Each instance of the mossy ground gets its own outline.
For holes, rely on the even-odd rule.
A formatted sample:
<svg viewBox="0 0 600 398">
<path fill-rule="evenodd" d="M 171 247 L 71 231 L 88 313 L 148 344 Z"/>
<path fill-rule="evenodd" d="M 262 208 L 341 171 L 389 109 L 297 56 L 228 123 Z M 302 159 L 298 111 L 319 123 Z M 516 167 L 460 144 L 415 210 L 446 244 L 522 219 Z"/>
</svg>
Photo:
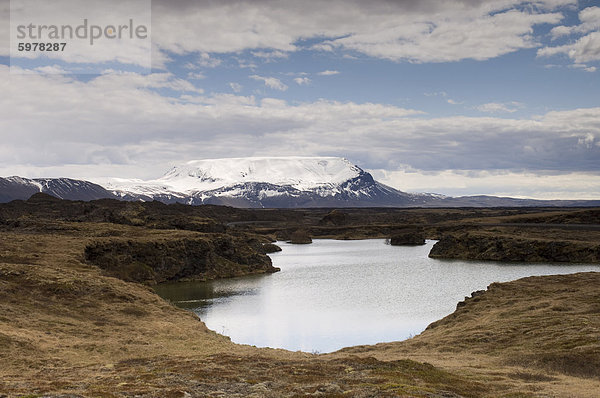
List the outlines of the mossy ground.
<svg viewBox="0 0 600 398">
<path fill-rule="evenodd" d="M 491 286 L 491 290 L 466 301 L 455 313 L 435 323 L 422 334 L 403 342 L 349 348 L 333 354 L 316 355 L 238 345 L 207 329 L 197 317 L 162 300 L 149 287 L 111 277 L 85 260 L 85 246 L 103 239 L 131 239 L 142 242 L 198 238 L 206 232 L 169 228 L 170 218 L 160 217 L 160 229 L 146 224 L 157 220 L 142 207 L 125 207 L 140 222 L 105 221 L 101 207 L 85 210 L 98 219 L 43 218 L 12 213 L 4 216 L 4 227 L 0 229 L 0 396 L 188 397 L 193 396 L 248 397 L 314 396 L 333 397 L 595 397 L 600 388 L 600 273 L 587 273 L 568 276 L 535 277 Z M 421 214 L 411 210 L 411 217 L 439 217 L 432 210 Z M 224 232 L 216 221 L 205 222 L 218 233 Z M 451 210 L 447 219 L 464 216 L 465 212 Z M 343 219 L 350 222 L 354 214 Z"/>
</svg>

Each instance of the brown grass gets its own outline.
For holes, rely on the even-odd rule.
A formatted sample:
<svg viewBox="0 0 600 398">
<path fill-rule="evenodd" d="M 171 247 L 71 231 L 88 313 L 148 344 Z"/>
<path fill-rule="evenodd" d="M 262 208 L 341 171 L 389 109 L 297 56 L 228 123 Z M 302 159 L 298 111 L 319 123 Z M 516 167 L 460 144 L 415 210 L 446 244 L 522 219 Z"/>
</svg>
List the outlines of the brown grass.
<svg viewBox="0 0 600 398">
<path fill-rule="evenodd" d="M 196 215 L 193 224 L 177 221 L 183 230 L 169 229 L 174 220 L 156 217 L 141 206 L 127 206 L 110 214 L 118 223 L 103 221 L 101 209 L 93 208 L 87 214 L 99 220 L 43 220 L 21 216 L 18 228 L 12 220 L 0 233 L 0 396 L 87 396 L 110 397 L 137 396 L 183 397 L 188 396 L 266 397 L 303 396 L 344 397 L 348 396 L 469 397 L 594 397 L 600 387 L 600 273 L 530 278 L 491 286 L 487 292 L 466 301 L 455 313 L 433 324 L 420 335 L 403 342 L 356 347 L 321 356 L 232 344 L 227 338 L 208 330 L 198 318 L 163 301 L 148 287 L 111 277 L 84 260 L 84 248 L 91 243 L 117 239 L 145 242 L 198 238 L 203 233 L 184 229 L 220 228 L 210 220 Z M 390 214 L 398 220 L 433 222 L 464 229 L 465 210 L 415 210 L 383 214 L 368 209 L 361 215 L 351 212 L 342 221 L 347 224 L 358 223 L 354 232 L 337 230 L 351 238 L 381 234 L 394 228 Z M 482 233 L 528 234 L 547 239 L 566 234 L 561 230 L 544 235 L 544 230 L 500 226 L 483 228 Z M 477 210 L 472 216 L 515 217 L 512 210 Z M 310 222 L 305 223 L 297 213 L 289 212 L 296 222 L 315 225 L 326 212 L 309 214 Z M 571 231 L 570 239 L 598 239 L 588 231 Z M 262 215 L 284 222 L 276 212 Z M 374 221 L 368 228 L 359 226 L 367 219 Z M 376 226 L 387 217 L 389 226 Z M 242 213 L 234 213 L 238 220 L 245 220 Z M 230 217 L 224 209 L 220 217 Z"/>
<path fill-rule="evenodd" d="M 66 394 L 113 397 L 133 395 L 144 396 L 202 396 L 220 391 L 226 396 L 303 396 L 310 394 L 332 397 L 358 393 L 374 396 L 397 396 L 397 391 L 406 391 L 423 396 L 449 390 L 464 396 L 477 396 L 485 387 L 438 368 L 410 361 L 389 362 L 353 357 L 324 361 L 313 355 L 237 345 L 210 330 L 193 314 L 176 308 L 161 299 L 150 288 L 103 275 L 100 269 L 84 262 L 83 253 L 85 246 L 103 236 L 125 235 L 128 239 L 182 238 L 193 236 L 195 231 L 149 230 L 129 225 L 97 224 L 59 222 L 60 232 L 20 231 L 0 232 L 0 253 L 12 259 L 27 258 L 27 262 L 13 261 L 0 263 L 0 394 L 46 396 Z"/>
<path fill-rule="evenodd" d="M 493 379 L 492 386 L 504 385 L 505 391 L 517 393 L 525 387 L 535 387 L 541 391 L 562 391 L 556 396 L 575 397 L 594 397 L 600 386 L 600 304 L 600 273 L 578 273 L 580 274 L 525 278 L 514 282 L 492 284 L 485 293 L 469 299 L 452 314 L 432 324 L 420 335 L 406 341 L 345 349 L 334 355 L 349 354 L 373 356 L 382 360 L 406 356 L 421 361 L 425 360 L 443 368 L 467 370 L 480 381 Z"/>
</svg>

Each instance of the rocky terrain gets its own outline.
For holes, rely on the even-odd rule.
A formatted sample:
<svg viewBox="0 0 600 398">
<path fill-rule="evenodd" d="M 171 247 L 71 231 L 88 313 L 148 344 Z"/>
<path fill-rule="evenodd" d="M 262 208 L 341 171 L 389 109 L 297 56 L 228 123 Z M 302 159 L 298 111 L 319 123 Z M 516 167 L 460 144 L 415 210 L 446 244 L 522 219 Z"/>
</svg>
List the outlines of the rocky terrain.
<svg viewBox="0 0 600 398">
<path fill-rule="evenodd" d="M 473 260 L 486 260 L 512 262 L 553 262 L 576 263 L 600 263 L 600 242 L 594 239 L 589 241 L 553 240 L 504 236 L 495 234 L 473 233 L 464 233 L 462 234 L 445 236 L 434 245 L 429 255 L 432 258 L 462 259 Z"/>
<path fill-rule="evenodd" d="M 150 240 L 113 239 L 96 241 L 86 246 L 84 254 L 86 261 L 101 268 L 109 275 L 128 281 L 154 284 L 163 282 L 195 279 L 202 280 L 275 272 L 280 270 L 272 266 L 269 258 L 251 247 L 246 239 L 219 234 L 215 236 L 195 236 L 176 238 L 171 237 L 163 238 L 158 236 Z"/>
<path fill-rule="evenodd" d="M 389 241 L 390 245 L 402 246 L 425 245 L 425 234 L 423 230 L 409 229 L 402 232 L 397 232 L 392 235 Z"/>
<path fill-rule="evenodd" d="M 195 315 L 177 308 L 159 298 L 147 284 L 189 278 L 208 278 L 273 271 L 264 253 L 275 249 L 271 242 L 301 229 L 313 238 L 340 238 L 389 237 L 408 229 L 421 229 L 427 238 L 470 234 L 507 236 L 576 242 L 586 245 L 599 237 L 594 223 L 583 224 L 581 220 L 595 220 L 598 209 L 450 209 L 248 210 L 209 206 L 196 207 L 155 203 L 132 203 L 110 200 L 71 203 L 40 194 L 28 200 L 0 205 L 0 396 L 78 397 L 83 396 L 125 397 L 129 396 L 168 397 L 208 396 L 221 397 L 297 397 L 301 396 L 358 397 L 592 397 L 600 388 L 600 318 L 599 273 L 530 278 L 491 286 L 458 304 L 456 313 L 432 324 L 420 335 L 403 342 L 349 348 L 333 354 L 317 355 L 237 345 L 207 328 Z"/>
<path fill-rule="evenodd" d="M 301 229 L 293 232 L 290 236 L 289 242 L 293 244 L 308 244 L 312 243 L 312 239 L 309 234 L 306 230 L 301 230 Z"/>
</svg>

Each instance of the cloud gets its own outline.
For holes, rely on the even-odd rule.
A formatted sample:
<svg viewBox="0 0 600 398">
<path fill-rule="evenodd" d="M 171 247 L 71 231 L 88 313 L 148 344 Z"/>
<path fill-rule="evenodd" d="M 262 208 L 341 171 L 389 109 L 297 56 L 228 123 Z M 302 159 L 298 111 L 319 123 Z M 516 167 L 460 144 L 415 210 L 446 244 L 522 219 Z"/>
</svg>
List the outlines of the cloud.
<svg viewBox="0 0 600 398">
<path fill-rule="evenodd" d="M 574 34 L 585 34 L 600 29 L 600 7 L 589 7 L 580 11 L 578 15 L 581 23 L 579 25 L 569 26 L 558 26 L 553 28 L 550 33 L 553 40 Z"/>
<path fill-rule="evenodd" d="M 457 101 L 452 99 L 447 99 L 447 103 L 448 103 L 452 105 L 460 105 L 464 103 L 464 102 Z"/>
<path fill-rule="evenodd" d="M 59 65 L 45 65 L 47 66 L 38 67 L 31 70 L 25 71 L 23 71 L 23 73 L 27 73 L 29 72 L 33 73 L 52 74 L 69 74 L 72 72 L 67 70 L 66 70 L 62 67 Z"/>
<path fill-rule="evenodd" d="M 252 55 L 258 58 L 262 58 L 266 60 L 267 62 L 271 62 L 278 59 L 284 59 L 289 57 L 289 53 L 275 50 L 276 51 L 255 51 L 251 52 Z"/>
<path fill-rule="evenodd" d="M 8 67 L 0 65 L 0 131 L 5 132 L 0 150 L 0 167 L 8 172 L 11 167 L 107 164 L 137 165 L 140 176 L 159 175 L 171 162 L 183 159 L 261 155 L 329 155 L 344 156 L 368 168 L 394 170 L 404 165 L 427 172 L 440 172 L 444 170 L 523 170 L 534 173 L 552 170 L 559 173 L 600 171 L 600 107 L 549 112 L 536 118 L 518 119 L 487 117 L 433 117 L 417 110 L 382 104 L 328 101 L 324 100 L 291 104 L 283 100 L 230 94 L 206 95 L 189 83 L 167 73 L 145 76 L 133 74 L 110 74 L 83 81 L 65 76 L 9 75 Z M 178 94 L 167 97 L 159 94 L 164 87 Z"/>
<path fill-rule="evenodd" d="M 10 0 L 0 0 L 0 56 L 10 56 Z"/>
<path fill-rule="evenodd" d="M 425 96 L 430 97 L 435 97 L 437 96 L 446 97 L 449 95 L 446 92 L 442 91 L 440 92 L 424 93 Z"/>
<path fill-rule="evenodd" d="M 580 69 L 591 73 L 596 72 L 597 68 L 594 66 L 588 66 L 584 64 L 579 64 L 575 63 L 575 64 L 570 65 L 571 68 Z"/>
<path fill-rule="evenodd" d="M 266 86 L 273 89 L 281 91 L 286 91 L 289 87 L 286 85 L 278 79 L 273 77 L 265 77 L 257 75 L 252 75 L 248 77 L 252 78 L 251 79 L 259 81 L 263 81 Z"/>
<path fill-rule="evenodd" d="M 238 93 L 242 91 L 243 87 L 241 84 L 234 82 L 230 82 L 229 85 L 232 90 L 236 93 Z"/>
<path fill-rule="evenodd" d="M 484 13 L 477 15 L 469 11 L 464 15 L 441 20 L 426 20 L 408 25 L 399 25 L 391 26 L 383 32 L 358 34 L 330 41 L 331 45 L 361 52 L 373 57 L 389 59 L 395 61 L 426 62 L 450 62 L 465 59 L 484 60 L 496 57 L 522 49 L 533 48 L 539 46 L 531 33 L 534 25 L 558 23 L 562 18 L 560 13 L 537 14 L 514 10 L 492 14 Z"/>
<path fill-rule="evenodd" d="M 600 7 L 589 7 L 580 11 L 578 15 L 581 24 L 570 26 L 560 26 L 554 27 L 551 31 L 551 35 L 553 40 L 566 36 L 579 35 L 583 35 L 573 42 L 557 46 L 548 46 L 538 49 L 537 54 L 538 57 L 549 57 L 559 55 L 566 55 L 570 60 L 574 62 L 574 67 L 583 69 L 588 72 L 596 72 L 596 67 L 585 65 L 586 63 L 600 61 Z"/>
<path fill-rule="evenodd" d="M 537 51 L 537 57 L 548 57 L 556 55 L 564 54 L 568 56 L 568 58 L 578 64 L 584 64 L 589 62 L 600 61 L 600 32 L 593 32 L 578 39 L 573 43 L 559 46 L 542 48 Z"/>
<path fill-rule="evenodd" d="M 27 76 L 8 75 L 8 68 L 0 65 L 0 128 L 3 144 L 0 148 L 0 169 L 6 174 L 29 173 L 43 175 L 44 171 L 75 177 L 90 175 L 117 175 L 122 170 L 133 177 L 149 178 L 159 176 L 174 160 L 199 158 L 262 155 L 335 155 L 347 157 L 365 167 L 397 174 L 389 179 L 400 188 L 407 188 L 400 178 L 416 175 L 430 187 L 447 188 L 442 193 L 467 193 L 468 186 L 451 192 L 452 185 L 470 184 L 485 193 L 514 189 L 526 196 L 539 181 L 539 195 L 559 192 L 564 181 L 564 193 L 597 192 L 600 163 L 600 107 L 547 113 L 538 117 L 510 119 L 524 105 L 517 102 L 490 102 L 474 108 L 488 114 L 480 117 L 438 117 L 413 109 L 383 104 L 330 101 L 290 102 L 279 99 L 240 95 L 243 86 L 231 81 L 226 93 L 204 93 L 197 81 L 180 79 L 167 72 L 146 76 L 107 69 L 106 74 L 81 81 L 71 76 L 43 76 L 46 71 L 64 72 L 59 65 L 47 66 Z M 574 1 L 469 0 L 445 1 L 334 0 L 282 1 L 179 1 L 154 0 L 153 19 L 154 60 L 165 66 L 170 57 L 189 54 L 188 79 L 201 78 L 205 68 L 251 67 L 291 56 L 293 52 L 317 48 L 335 52 L 336 59 L 375 57 L 401 62 L 451 62 L 466 59 L 484 60 L 523 49 L 539 47 L 538 25 L 560 23 L 564 5 L 575 5 Z M 550 34 L 560 45 L 539 49 L 538 56 L 564 55 L 572 61 L 570 67 L 592 72 L 598 68 L 589 64 L 598 60 L 597 6 L 580 11 L 580 25 L 555 27 Z M 327 69 L 309 75 L 251 71 L 250 78 L 274 90 L 285 91 L 292 80 L 299 85 L 309 83 L 312 76 L 332 76 L 341 72 Z M 444 92 L 424 94 L 452 104 L 461 104 Z M 0 14 L 6 14 L 7 1 L 0 0 Z M 8 24 L 0 24 L 0 33 L 8 33 Z M 111 58 L 109 51 L 99 55 Z M 509 185 L 513 177 L 520 182 Z"/>
<path fill-rule="evenodd" d="M 194 62 L 190 62 L 185 65 L 185 68 L 190 69 L 198 69 L 202 67 L 207 68 L 214 68 L 222 64 L 222 59 L 216 58 L 205 52 L 202 52 L 197 58 Z"/>
<path fill-rule="evenodd" d="M 191 80 L 199 80 L 204 79 L 207 77 L 201 72 L 191 72 L 187 74 L 187 78 Z"/>
<path fill-rule="evenodd" d="M 257 68 L 258 66 L 257 64 L 251 61 L 245 59 L 239 58 L 236 59 L 236 60 L 238 64 L 237 66 L 242 69 L 247 68 L 247 69 L 251 69 L 253 70 Z"/>
<path fill-rule="evenodd" d="M 524 107 L 524 104 L 519 102 L 513 101 L 506 103 L 499 103 L 493 102 L 480 105 L 475 108 L 481 112 L 488 113 L 513 113 L 518 111 L 519 109 Z"/>
<path fill-rule="evenodd" d="M 561 6 L 577 4 L 575 0 L 530 1 L 504 0 L 493 2 L 485 0 L 447 1 L 424 0 L 420 2 L 379 0 L 367 2 L 356 0 L 312 0 L 308 2 L 259 0 L 250 2 L 239 0 L 197 2 L 189 0 L 174 1 L 154 0 L 153 5 L 153 39 L 162 50 L 180 54 L 193 52 L 230 53 L 252 50 L 259 56 L 271 57 L 303 49 L 303 41 L 314 39 L 308 48 L 334 51 L 340 50 L 350 55 L 354 53 L 397 61 L 424 62 L 445 62 L 466 59 L 485 60 L 523 49 L 540 46 L 534 34 L 534 27 L 543 24 L 558 24 L 563 16 L 558 10 Z"/>
<path fill-rule="evenodd" d="M 151 10 L 150 1 L 122 2 L 114 0 L 96 0 L 83 2 L 72 0 L 56 0 L 51 3 L 41 0 L 27 0 L 15 1 L 11 10 L 8 2 L 4 0 L 0 2 L 0 32 L 2 39 L 0 54 L 9 55 L 9 49 L 13 48 L 12 65 L 24 65 L 49 66 L 53 63 L 63 62 L 62 69 L 76 73 L 89 72 L 95 73 L 106 64 L 110 63 L 112 68 L 116 68 L 115 62 L 127 67 L 145 68 L 150 72 L 152 65 Z M 53 32 L 67 45 L 60 51 L 17 51 L 17 43 L 22 42 L 33 42 L 52 41 L 54 37 L 47 37 Z M 33 26 L 31 37 L 28 33 L 24 38 L 18 38 L 17 25 Z M 63 30 L 62 26 L 70 26 L 75 33 L 74 38 L 69 34 L 69 30 Z M 159 63 L 164 61 L 164 56 L 156 54 Z M 129 30 L 138 32 L 138 27 L 140 34 L 128 35 Z M 77 38 L 84 33 L 86 38 Z M 13 42 L 4 42 L 9 37 Z"/>
<path fill-rule="evenodd" d="M 410 192 L 423 192 L 440 193 L 450 196 L 481 195 L 508 196 L 526 198 L 549 199 L 570 199 L 597 200 L 600 196 L 600 174 L 594 173 L 571 172 L 562 174 L 541 172 L 535 173 L 520 171 L 498 171 L 462 170 L 447 170 L 439 172 L 427 172 L 406 167 L 402 167 L 398 170 L 369 170 L 375 178 L 385 184 Z"/>
<path fill-rule="evenodd" d="M 333 51 L 340 50 L 347 56 L 358 54 L 397 61 L 422 62 L 448 62 L 466 59 L 485 60 L 523 49 L 539 47 L 539 42 L 534 33 L 534 27 L 543 24 L 558 24 L 562 18 L 560 7 L 577 4 L 575 0 L 503 0 L 495 2 L 484 0 L 418 1 L 401 1 L 375 0 L 368 2 L 357 0 L 309 0 L 309 2 L 256 0 L 251 2 L 240 0 L 215 1 L 169 0 L 153 0 L 152 5 L 152 40 L 156 47 L 152 55 L 154 66 L 164 67 L 168 54 L 201 53 L 198 64 L 203 67 L 214 67 L 219 65 L 221 59 L 213 58 L 214 54 L 238 53 L 250 49 L 253 56 L 270 60 L 285 58 L 292 52 L 308 48 Z M 581 11 L 582 26 L 593 26 L 598 6 Z M 93 54 L 92 62 L 102 62 L 112 58 L 109 50 Z M 121 61 L 131 62 L 142 55 L 139 50 L 120 55 Z M 8 14 L 7 0 L 0 0 L 0 13 Z M 310 39 L 317 42 L 305 47 L 302 42 Z M 114 7 L 104 7 L 103 13 L 108 15 Z M 8 27 L 4 24 L 0 24 L 0 32 Z"/>
<path fill-rule="evenodd" d="M 311 81 L 311 79 L 306 77 L 298 77 L 293 79 L 299 85 L 305 85 L 310 83 Z"/>
<path fill-rule="evenodd" d="M 336 75 L 340 73 L 339 71 L 335 70 L 326 70 L 324 71 L 318 72 L 317 74 L 321 76 L 327 76 Z"/>
</svg>

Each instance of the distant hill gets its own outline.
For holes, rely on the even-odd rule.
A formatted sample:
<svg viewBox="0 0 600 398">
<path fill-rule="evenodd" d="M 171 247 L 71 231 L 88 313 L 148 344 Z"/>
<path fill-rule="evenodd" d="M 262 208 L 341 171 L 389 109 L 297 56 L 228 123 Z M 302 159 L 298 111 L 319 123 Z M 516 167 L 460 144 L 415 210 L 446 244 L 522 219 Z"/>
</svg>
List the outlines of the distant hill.
<svg viewBox="0 0 600 398">
<path fill-rule="evenodd" d="M 42 192 L 61 199 L 90 201 L 91 200 L 107 198 L 117 198 L 113 194 L 101 186 L 91 182 L 66 178 L 52 178 L 30 179 L 18 177 L 10 177 L 4 178 L 0 177 L 0 203 L 5 203 L 16 199 L 26 200 L 36 193 Z"/>
<path fill-rule="evenodd" d="M 145 180 L 114 178 L 101 185 L 87 181 L 64 178 L 30 179 L 18 177 L 0 178 L 0 202 L 29 198 L 33 193 L 42 192 L 63 199 L 90 201 L 95 199 L 112 198 L 130 201 L 159 201 L 165 203 L 180 203 L 193 205 L 210 204 L 247 208 L 371 207 L 520 207 L 559 206 L 563 207 L 600 206 L 600 200 L 535 200 L 488 196 L 449 197 L 442 195 L 426 193 L 409 193 L 398 190 L 376 181 L 371 174 L 343 158 L 329 157 L 255 157 L 191 161 L 171 169 L 163 177 L 153 180 Z"/>
<path fill-rule="evenodd" d="M 447 197 L 432 200 L 425 204 L 424 207 L 547 207 L 575 207 L 600 206 L 600 200 L 543 200 L 525 199 L 479 195 L 477 196 Z"/>
</svg>

